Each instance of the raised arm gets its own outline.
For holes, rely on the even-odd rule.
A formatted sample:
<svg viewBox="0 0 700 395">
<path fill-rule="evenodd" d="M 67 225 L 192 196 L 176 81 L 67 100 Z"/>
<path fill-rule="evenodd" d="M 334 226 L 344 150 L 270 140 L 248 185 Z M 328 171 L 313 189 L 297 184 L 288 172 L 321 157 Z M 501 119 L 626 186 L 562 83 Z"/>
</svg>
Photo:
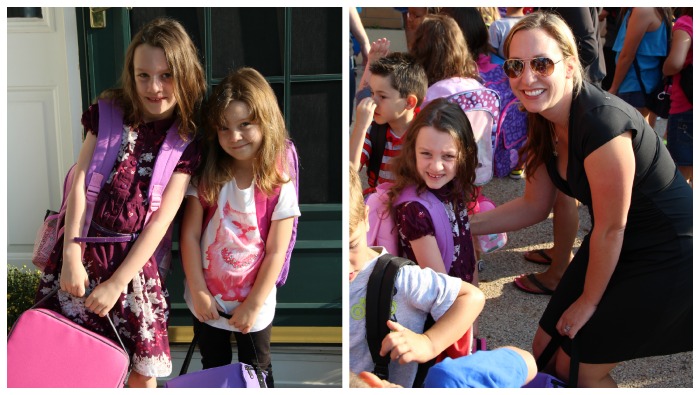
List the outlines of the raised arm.
<svg viewBox="0 0 700 395">
<path fill-rule="evenodd" d="M 389 320 L 387 324 L 391 332 L 383 339 L 380 355 L 390 354 L 392 360 L 397 360 L 402 364 L 413 362 L 425 362 L 433 358 L 452 344 L 459 340 L 474 322 L 482 310 L 485 303 L 485 297 L 482 291 L 470 284 L 462 281 L 460 290 L 456 299 L 450 307 L 435 323 L 432 327 L 422 334 L 417 334 L 397 323 Z"/>
</svg>

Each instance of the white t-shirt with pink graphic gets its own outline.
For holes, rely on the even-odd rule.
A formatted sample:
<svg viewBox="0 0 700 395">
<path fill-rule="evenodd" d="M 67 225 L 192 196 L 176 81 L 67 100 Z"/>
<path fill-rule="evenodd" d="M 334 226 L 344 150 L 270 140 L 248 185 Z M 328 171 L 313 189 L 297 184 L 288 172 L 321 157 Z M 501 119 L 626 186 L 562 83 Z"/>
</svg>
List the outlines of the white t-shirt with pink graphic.
<svg viewBox="0 0 700 395">
<path fill-rule="evenodd" d="M 225 312 L 230 314 L 247 296 L 253 285 L 264 256 L 265 247 L 258 228 L 253 184 L 247 189 L 239 189 L 234 179 L 223 186 L 219 196 L 217 210 L 202 234 L 201 243 L 203 272 L 208 289 Z M 290 181 L 280 188 L 280 195 L 272 215 L 272 220 L 279 220 L 300 215 L 297 197 L 294 184 Z M 273 321 L 276 304 L 276 287 L 273 288 L 264 303 L 251 331 L 256 332 L 265 328 Z M 240 331 L 228 324 L 228 320 L 222 317 L 218 320 L 205 322 L 215 327 L 232 331 Z M 190 310 L 194 311 L 188 286 L 185 281 L 185 300 Z M 187 196 L 197 196 L 196 187 L 189 186 Z"/>
</svg>

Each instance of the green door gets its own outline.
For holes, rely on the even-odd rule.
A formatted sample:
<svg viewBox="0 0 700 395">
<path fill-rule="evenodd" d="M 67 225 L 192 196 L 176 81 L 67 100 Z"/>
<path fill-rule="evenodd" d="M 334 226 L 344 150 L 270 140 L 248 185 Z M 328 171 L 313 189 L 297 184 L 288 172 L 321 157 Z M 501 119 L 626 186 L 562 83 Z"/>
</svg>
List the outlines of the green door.
<svg viewBox="0 0 700 395">
<path fill-rule="evenodd" d="M 104 10 L 78 8 L 81 79 L 85 110 L 101 91 L 116 84 L 121 73 L 125 50 L 132 36 L 142 25 L 157 16 L 169 16 L 181 22 L 198 47 L 210 90 L 232 69 L 245 66 L 255 68 L 267 78 L 274 90 L 291 136 L 297 146 L 300 162 L 300 216 L 297 240 L 286 285 L 279 289 L 277 310 L 274 322 L 273 341 L 316 343 L 341 341 L 340 330 L 342 319 L 341 232 L 341 189 L 342 105 L 342 8 L 111 8 Z M 192 318 L 182 298 L 184 276 L 179 258 L 178 245 L 174 242 L 174 271 L 168 280 L 172 306 L 170 326 L 173 341 L 187 341 Z"/>
</svg>

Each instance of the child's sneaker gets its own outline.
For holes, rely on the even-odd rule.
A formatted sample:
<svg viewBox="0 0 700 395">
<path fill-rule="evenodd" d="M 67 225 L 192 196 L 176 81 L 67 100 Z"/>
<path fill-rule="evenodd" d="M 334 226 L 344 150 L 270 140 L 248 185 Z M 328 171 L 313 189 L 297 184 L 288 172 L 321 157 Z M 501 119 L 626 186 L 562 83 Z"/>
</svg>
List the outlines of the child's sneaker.
<svg viewBox="0 0 700 395">
<path fill-rule="evenodd" d="M 520 179 L 524 178 L 524 170 L 522 169 L 516 169 L 512 171 L 511 171 L 509 175 L 510 178 L 513 179 Z"/>
</svg>

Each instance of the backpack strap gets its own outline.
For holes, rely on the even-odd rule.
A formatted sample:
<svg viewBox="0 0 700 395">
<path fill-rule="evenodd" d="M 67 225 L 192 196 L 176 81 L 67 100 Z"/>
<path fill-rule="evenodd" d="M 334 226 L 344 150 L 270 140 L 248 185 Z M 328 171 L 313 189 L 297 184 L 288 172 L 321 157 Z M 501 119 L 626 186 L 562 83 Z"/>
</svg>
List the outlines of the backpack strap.
<svg viewBox="0 0 700 395">
<path fill-rule="evenodd" d="M 369 135 L 372 149 L 367 165 L 368 183 L 370 187 L 376 187 L 378 183 L 378 179 L 387 139 L 386 135 L 388 131 L 388 124 L 384 124 L 380 125 L 375 122 L 371 123 Z"/>
<path fill-rule="evenodd" d="M 122 140 L 123 124 L 123 113 L 120 107 L 109 101 L 103 100 L 98 100 L 99 122 L 99 126 L 96 144 L 93 153 L 92 158 L 85 177 L 86 186 L 86 209 L 84 223 L 80 237 L 86 237 L 91 225 L 97 198 L 100 191 L 109 176 L 115 165 Z"/>
<path fill-rule="evenodd" d="M 149 201 L 148 210 L 145 217 L 144 223 L 144 227 L 148 224 L 152 216 L 160 207 L 164 191 L 185 149 L 193 139 L 183 140 L 178 132 L 179 126 L 179 121 L 175 121 L 168 130 L 164 141 L 161 146 L 155 161 L 149 186 L 148 197 Z M 171 223 L 167 230 L 165 235 L 155 250 L 154 254 L 161 278 L 161 282 L 165 280 L 170 270 L 171 264 L 172 230 L 174 225 Z"/>
<path fill-rule="evenodd" d="M 540 372 L 544 371 L 554 355 L 556 351 L 561 345 L 565 337 L 558 335 L 551 338 L 550 341 L 537 359 L 536 362 L 538 369 Z M 579 352 L 577 343 L 574 338 L 571 341 L 571 350 L 569 375 L 567 387 L 572 388 L 577 387 L 578 383 L 579 357 Z"/>
<path fill-rule="evenodd" d="M 421 203 L 428 211 L 431 217 L 435 233 L 435 237 L 445 265 L 446 272 L 449 273 L 452 263 L 454 252 L 454 239 L 452 233 L 452 228 L 443 203 L 433 194 L 426 190 L 419 194 L 417 192 L 415 186 L 411 185 L 403 189 L 401 193 L 396 199 L 394 203 L 394 207 L 405 202 L 414 201 Z"/>
<path fill-rule="evenodd" d="M 388 368 L 390 361 L 390 355 L 379 356 L 382 341 L 390 331 L 385 322 L 391 318 L 391 307 L 395 280 L 400 268 L 406 265 L 415 265 L 415 263 L 407 259 L 387 254 L 379 256 L 369 279 L 366 294 L 366 336 L 368 345 L 374 364 L 374 373 L 383 380 L 388 380 Z"/>
<path fill-rule="evenodd" d="M 148 193 L 149 207 L 145 217 L 145 224 L 149 221 L 154 212 L 158 210 L 162 202 L 162 195 L 185 149 L 191 141 L 191 139 L 183 140 L 178 133 L 179 121 L 175 121 L 167 132 L 166 137 L 158 153 L 154 166 Z"/>
</svg>

